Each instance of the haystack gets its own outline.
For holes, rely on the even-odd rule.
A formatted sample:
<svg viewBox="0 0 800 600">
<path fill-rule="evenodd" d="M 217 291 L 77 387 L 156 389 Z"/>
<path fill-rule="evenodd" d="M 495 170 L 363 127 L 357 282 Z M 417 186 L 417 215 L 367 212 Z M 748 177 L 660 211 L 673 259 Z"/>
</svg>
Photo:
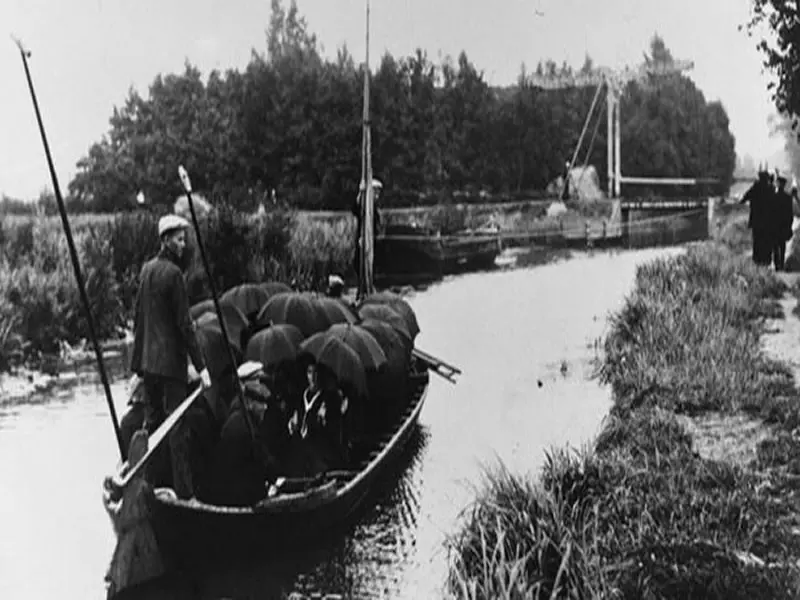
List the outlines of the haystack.
<svg viewBox="0 0 800 600">
<path fill-rule="evenodd" d="M 584 202 L 591 202 L 603 199 L 605 196 L 601 189 L 599 176 L 594 165 L 589 165 L 585 167 L 575 167 L 569 171 L 569 200 Z M 547 189 L 548 193 L 560 195 L 563 189 L 564 181 L 563 176 L 560 176 L 549 184 Z"/>
</svg>

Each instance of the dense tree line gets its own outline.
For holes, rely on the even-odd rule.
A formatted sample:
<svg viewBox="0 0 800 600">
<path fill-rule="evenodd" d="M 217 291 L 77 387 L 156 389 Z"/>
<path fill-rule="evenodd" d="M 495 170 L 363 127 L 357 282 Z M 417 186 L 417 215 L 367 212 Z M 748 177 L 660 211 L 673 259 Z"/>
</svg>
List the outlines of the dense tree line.
<svg viewBox="0 0 800 600">
<path fill-rule="evenodd" d="M 194 186 L 211 195 L 224 195 L 243 207 L 251 207 L 275 189 L 278 197 L 302 207 L 340 209 L 351 203 L 360 179 L 363 69 L 343 47 L 332 61 L 324 59 L 294 1 L 287 10 L 275 0 L 264 53 L 254 52 L 245 70 L 212 71 L 205 82 L 199 70 L 187 62 L 183 74 L 157 75 L 146 98 L 132 88 L 124 105 L 114 109 L 107 135 L 90 147 L 69 187 L 71 199 L 103 212 L 131 205 L 139 190 L 155 203 L 172 201 L 181 192 L 176 167 L 181 161 L 191 173 Z M 387 204 L 433 203 L 452 196 L 453 191 L 482 192 L 501 197 L 543 189 L 563 172 L 565 161 L 571 157 L 596 89 L 588 87 L 549 91 L 534 87 L 523 66 L 516 85 L 492 89 L 464 52 L 435 66 L 421 49 L 399 60 L 387 53 L 371 78 L 371 118 L 374 172 L 387 186 Z M 622 101 L 622 173 L 633 176 L 714 177 L 720 180 L 717 191 L 726 190 L 735 166 L 734 142 L 724 108 L 717 102 L 708 103 L 690 79 L 678 74 L 629 85 Z M 604 110 L 587 163 L 595 166 L 606 189 L 606 127 Z M 652 39 L 651 61 L 672 61 L 661 38 Z M 548 61 L 538 65 L 538 73 L 569 74 L 572 67 Z M 684 193 L 688 190 L 659 189 L 658 193 Z M 589 57 L 581 70 L 594 69 Z"/>
</svg>

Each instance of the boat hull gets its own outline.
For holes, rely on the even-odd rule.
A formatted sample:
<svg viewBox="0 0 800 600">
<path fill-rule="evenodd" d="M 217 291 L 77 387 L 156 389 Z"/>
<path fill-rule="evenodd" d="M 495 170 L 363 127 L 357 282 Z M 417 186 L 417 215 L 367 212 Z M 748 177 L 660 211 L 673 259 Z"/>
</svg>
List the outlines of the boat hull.
<svg viewBox="0 0 800 600">
<path fill-rule="evenodd" d="M 446 275 L 463 271 L 492 268 L 498 255 L 502 250 L 502 245 L 498 234 L 465 232 L 445 237 L 437 235 L 428 230 L 406 226 L 401 229 L 396 225 L 392 230 L 377 237 L 375 247 L 375 269 L 376 277 L 394 280 L 405 279 L 438 279 Z"/>
<path fill-rule="evenodd" d="M 381 452 L 351 481 L 345 484 L 332 481 L 309 495 L 266 508 L 262 511 L 238 507 L 192 506 L 185 502 L 156 497 L 154 501 L 152 523 L 163 558 L 171 568 L 194 568 L 207 562 L 219 564 L 220 560 L 244 553 L 266 555 L 271 551 L 283 552 L 336 533 L 351 523 L 374 490 L 375 483 L 382 478 L 401 454 L 413 433 L 427 393 L 429 373 L 412 375 L 414 383 L 409 404 L 390 440 L 382 446 L 375 446 Z"/>
</svg>

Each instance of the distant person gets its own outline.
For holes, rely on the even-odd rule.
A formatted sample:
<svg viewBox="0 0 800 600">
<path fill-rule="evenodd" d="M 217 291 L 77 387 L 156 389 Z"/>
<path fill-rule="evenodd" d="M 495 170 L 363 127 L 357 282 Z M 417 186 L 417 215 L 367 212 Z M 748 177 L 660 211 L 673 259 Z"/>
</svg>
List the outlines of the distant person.
<svg viewBox="0 0 800 600">
<path fill-rule="evenodd" d="M 359 192 L 355 201 L 352 206 L 352 212 L 356 219 L 355 247 L 354 254 L 354 270 L 357 275 L 360 275 L 361 252 L 362 218 L 362 207 L 364 196 L 366 192 L 366 183 L 362 181 L 359 188 Z M 381 222 L 378 206 L 383 186 L 381 182 L 377 179 L 373 179 L 372 182 L 374 203 L 373 201 L 373 250 L 374 248 L 374 239 L 378 232 Z"/>
<path fill-rule="evenodd" d="M 739 204 L 749 203 L 749 213 L 748 226 L 752 232 L 752 258 L 754 263 L 761 266 L 769 265 L 771 259 L 770 220 L 769 209 L 773 205 L 772 201 L 774 194 L 772 184 L 770 180 L 770 175 L 767 171 L 763 170 L 758 173 L 758 180 L 746 191 Z"/>
<path fill-rule="evenodd" d="M 341 299 L 344 291 L 344 280 L 338 275 L 329 275 L 328 282 L 328 286 L 326 291 L 326 295 L 332 298 Z"/>
<path fill-rule="evenodd" d="M 773 220 L 772 247 L 772 253 L 773 264 L 776 271 L 783 271 L 785 266 L 785 255 L 786 243 L 792 238 L 793 208 L 793 199 L 790 193 L 787 189 L 787 179 L 782 176 L 777 176 L 777 187 L 773 201 L 773 207 L 774 215 Z"/>
<path fill-rule="evenodd" d="M 158 255 L 144 264 L 141 271 L 134 312 L 134 340 L 130 370 L 143 379 L 144 392 L 145 426 L 150 435 L 187 396 L 187 355 L 199 373 L 204 389 L 211 388 L 211 379 L 196 337 L 184 277 L 187 220 L 175 215 L 166 215 L 159 220 L 158 227 L 161 245 Z M 176 494 L 182 498 L 191 498 L 194 494 L 189 458 L 189 431 L 179 422 L 169 434 L 169 450 L 171 466 L 171 482 Z"/>
</svg>

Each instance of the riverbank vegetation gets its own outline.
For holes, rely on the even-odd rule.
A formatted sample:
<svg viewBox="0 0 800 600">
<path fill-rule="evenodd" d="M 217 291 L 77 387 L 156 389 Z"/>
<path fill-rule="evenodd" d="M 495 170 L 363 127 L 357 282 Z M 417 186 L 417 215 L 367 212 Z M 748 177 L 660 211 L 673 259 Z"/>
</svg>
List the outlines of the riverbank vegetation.
<svg viewBox="0 0 800 600">
<path fill-rule="evenodd" d="M 16 220 L 13 226 L 0 226 L 2 254 L 0 258 L 0 371 L 20 362 L 36 362 L 44 355 L 58 354 L 62 343 L 74 344 L 90 336 L 60 220 L 43 216 Z M 246 281 L 276 280 L 294 284 L 298 289 L 320 289 L 329 272 L 348 273 L 352 254 L 352 225 L 348 220 L 334 223 L 302 221 L 289 211 L 276 211 L 261 215 L 245 214 L 228 205 L 220 205 L 200 222 L 212 274 L 218 289 L 225 289 Z M 72 227 L 98 336 L 103 340 L 119 337 L 128 326 L 142 265 L 158 252 L 157 212 L 142 211 L 99 218 L 76 218 Z M 197 302 L 210 296 L 208 285 L 195 245 L 194 235 L 190 235 L 190 266 L 186 274 L 191 302 Z"/>
<path fill-rule="evenodd" d="M 451 543 L 450 592 L 458 598 L 603 597 L 640 598 L 763 598 L 792 597 L 800 585 L 796 477 L 800 445 L 792 434 L 800 423 L 800 403 L 789 368 L 766 357 L 758 341 L 764 330 L 764 318 L 780 316 L 778 301 L 787 286 L 769 271 L 756 269 L 747 257 L 720 244 L 706 243 L 691 247 L 685 255 L 644 265 L 638 271 L 634 290 L 611 322 L 597 376 L 612 388 L 614 405 L 591 452 L 551 451 L 537 481 L 500 470 L 490 473 L 480 494 Z"/>
</svg>

